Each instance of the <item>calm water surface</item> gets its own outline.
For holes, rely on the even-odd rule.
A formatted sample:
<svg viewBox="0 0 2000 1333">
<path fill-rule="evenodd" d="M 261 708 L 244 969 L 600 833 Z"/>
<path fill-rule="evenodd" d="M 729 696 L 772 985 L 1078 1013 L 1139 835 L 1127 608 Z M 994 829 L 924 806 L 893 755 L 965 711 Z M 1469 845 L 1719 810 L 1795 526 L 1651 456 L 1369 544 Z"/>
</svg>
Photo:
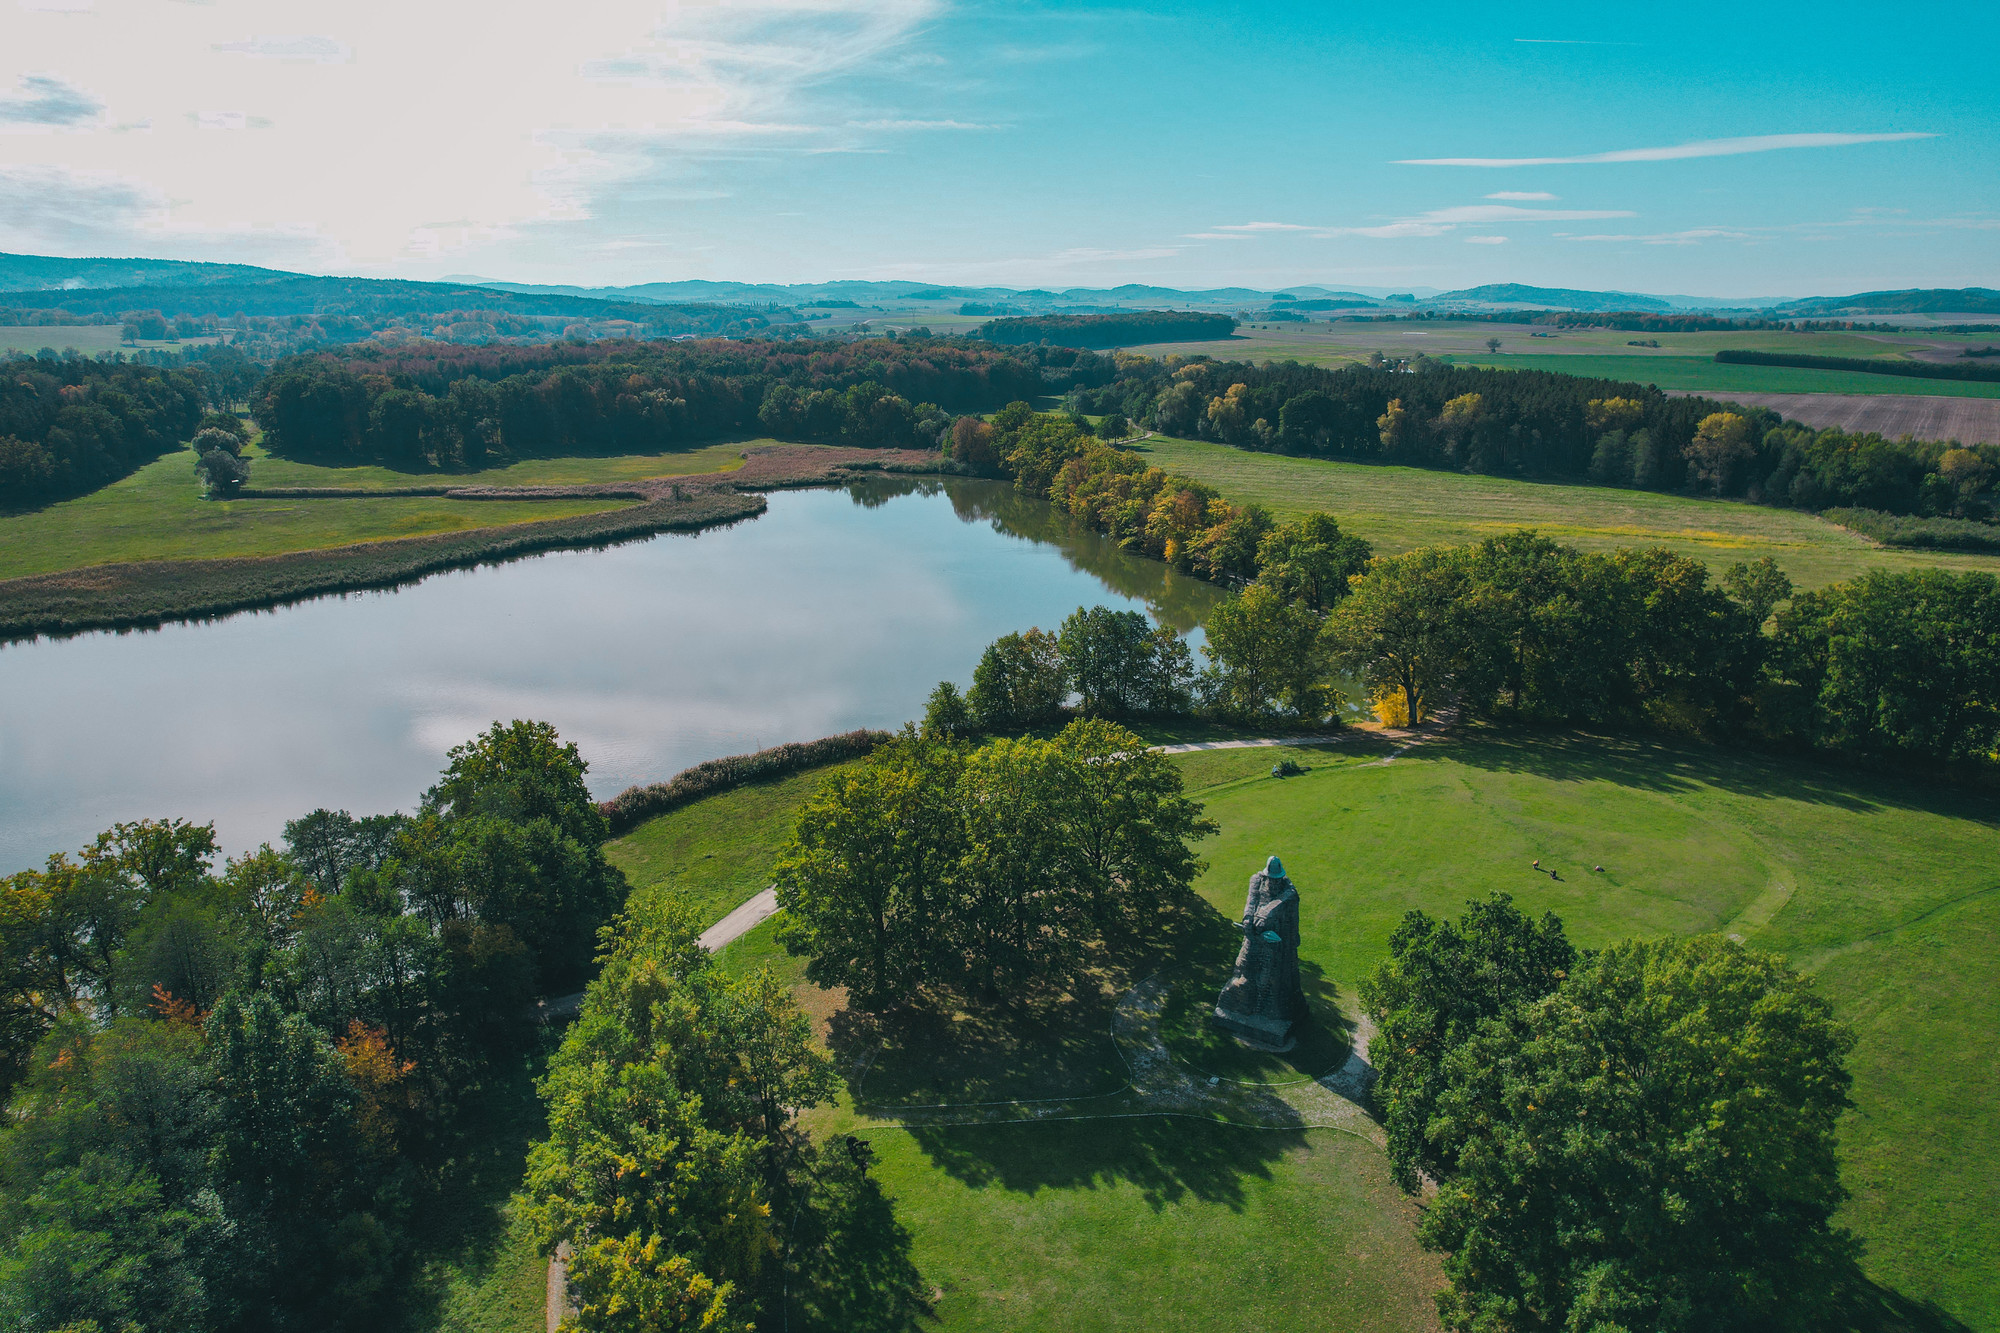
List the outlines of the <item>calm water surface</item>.
<svg viewBox="0 0 2000 1333">
<path fill-rule="evenodd" d="M 1182 631 L 1194 630 L 1221 592 L 1123 551 L 1000 483 L 884 481 L 847 490 L 777 492 L 762 518 L 696 535 L 668 535 L 604 550 L 561 552 L 430 578 L 402 590 L 331 597 L 209 623 L 0 646 L 0 874 L 39 864 L 52 852 L 80 847 L 113 822 L 144 817 L 210 820 L 231 852 L 278 839 L 284 821 L 321 805 L 362 814 L 412 808 L 453 747 L 498 719 L 542 718 L 580 746 L 600 798 L 713 757 L 865 726 L 893 727 L 917 715 L 939 679 L 967 684 L 981 648 L 1000 634 L 1038 624 L 1048 629 L 1080 604 L 1137 608 Z"/>
</svg>

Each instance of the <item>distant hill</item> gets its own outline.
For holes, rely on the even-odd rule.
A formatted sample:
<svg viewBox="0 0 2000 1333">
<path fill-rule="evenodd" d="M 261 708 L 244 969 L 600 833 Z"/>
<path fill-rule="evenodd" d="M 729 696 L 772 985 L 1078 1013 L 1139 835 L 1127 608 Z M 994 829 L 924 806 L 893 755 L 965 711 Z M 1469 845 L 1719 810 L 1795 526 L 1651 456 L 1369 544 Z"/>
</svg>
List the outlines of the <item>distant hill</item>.
<svg viewBox="0 0 2000 1333">
<path fill-rule="evenodd" d="M 1979 313 L 2000 313 L 2000 291 L 1978 287 L 1960 289 L 1911 289 L 1869 292 L 1843 297 L 1810 298 L 1788 302 L 1773 308 L 1773 313 L 1791 316 L 1814 317 L 1856 314 Z"/>
<path fill-rule="evenodd" d="M 304 275 L 244 265 L 127 258 L 68 258 L 0 253 L 0 292 L 137 287 L 174 287 L 291 279 Z"/>
<path fill-rule="evenodd" d="M 1430 303 L 1471 302 L 1502 305 L 1533 305 L 1547 308 L 1586 311 L 1666 311 L 1673 308 L 1670 302 L 1658 297 L 1624 292 L 1604 292 L 1536 287 L 1517 284 L 1494 284 L 1446 292 L 1428 299 Z"/>
<path fill-rule="evenodd" d="M 120 315 L 131 311 L 158 310 L 169 316 L 277 316 L 337 314 L 367 319 L 458 311 L 481 311 L 532 316 L 631 321 L 672 332 L 711 330 L 751 313 L 742 308 L 703 303 L 608 301 L 561 294 L 521 293 L 478 286 L 380 279 L 276 275 L 260 281 L 8 292 L 4 304 L 27 309 L 63 309 L 78 315 Z"/>
</svg>

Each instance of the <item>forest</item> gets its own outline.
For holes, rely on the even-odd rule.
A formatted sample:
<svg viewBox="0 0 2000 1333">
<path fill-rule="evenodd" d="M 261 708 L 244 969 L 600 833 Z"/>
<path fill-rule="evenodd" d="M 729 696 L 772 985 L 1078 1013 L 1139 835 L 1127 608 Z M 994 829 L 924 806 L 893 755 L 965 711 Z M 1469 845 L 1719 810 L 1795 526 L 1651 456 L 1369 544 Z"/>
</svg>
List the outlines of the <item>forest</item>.
<svg viewBox="0 0 2000 1333">
<path fill-rule="evenodd" d="M 1208 438 L 1243 448 L 1486 473 L 1583 480 L 1647 490 L 1696 492 L 1811 510 L 1847 505 L 1893 513 L 1983 518 L 1991 509 L 1993 481 L 2000 475 L 2000 446 L 1911 440 L 1786 423 L 1774 413 L 1699 398 L 1669 396 L 1649 386 L 1534 370 L 1494 370 L 1453 366 L 1429 357 L 1328 369 L 1289 363 L 1249 364 L 1118 355 L 1116 379 L 1072 392 L 1070 400 L 1080 412 L 1120 414 L 1172 436 Z"/>
<path fill-rule="evenodd" d="M 216 405 L 213 379 L 198 368 L 167 368 L 65 357 L 11 358 L 0 378 L 0 510 L 91 491 L 182 445 L 196 432 L 206 408 Z"/>
<path fill-rule="evenodd" d="M 769 342 L 635 343 L 609 340 L 528 347 L 376 347 L 281 360 L 258 388 L 252 409 L 273 451 L 317 459 L 372 459 L 407 468 L 475 468 L 496 459 L 548 453 L 655 452 L 745 431 L 882 446 L 934 445 L 952 411 L 987 411 L 1011 398 L 1046 391 L 1042 374 L 1032 362 L 981 344 L 917 339 L 873 339 L 839 344 Z"/>
<path fill-rule="evenodd" d="M 1214 340 L 1232 336 L 1238 323 L 1233 317 L 1218 314 L 1165 311 L 1140 311 L 1114 314 L 1053 314 L 994 319 L 979 327 L 978 336 L 997 344 L 1012 345 L 1044 343 L 1094 349 L 1153 342 Z"/>
</svg>

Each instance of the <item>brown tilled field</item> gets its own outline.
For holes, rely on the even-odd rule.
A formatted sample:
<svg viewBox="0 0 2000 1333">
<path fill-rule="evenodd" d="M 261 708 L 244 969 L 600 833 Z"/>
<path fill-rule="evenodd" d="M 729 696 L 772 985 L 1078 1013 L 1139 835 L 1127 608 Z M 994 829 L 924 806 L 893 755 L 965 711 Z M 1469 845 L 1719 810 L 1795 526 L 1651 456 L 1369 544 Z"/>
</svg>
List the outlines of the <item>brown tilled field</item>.
<svg viewBox="0 0 2000 1333">
<path fill-rule="evenodd" d="M 1851 431 L 1873 431 L 1892 439 L 1906 434 L 1921 439 L 2000 443 L 2000 399 L 1896 394 L 1877 395 L 1745 393 L 1726 394 L 1711 392 L 1704 396 L 1728 399 L 1749 406 L 1768 407 L 1787 418 L 1820 428 L 1837 427 Z"/>
</svg>

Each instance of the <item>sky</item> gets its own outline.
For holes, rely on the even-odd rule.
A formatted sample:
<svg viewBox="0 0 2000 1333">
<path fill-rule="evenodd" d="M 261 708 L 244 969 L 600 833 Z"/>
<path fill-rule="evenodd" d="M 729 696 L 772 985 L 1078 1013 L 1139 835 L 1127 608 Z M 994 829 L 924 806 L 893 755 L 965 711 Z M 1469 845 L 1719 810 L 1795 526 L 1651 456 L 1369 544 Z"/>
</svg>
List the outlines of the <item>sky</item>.
<svg viewBox="0 0 2000 1333">
<path fill-rule="evenodd" d="M 325 273 L 606 285 L 699 278 L 786 283 L 860 278 L 1009 286 L 1462 287 L 1495 281 L 1717 297 L 1801 296 L 1909 286 L 2000 286 L 2000 9 L 1968 4 L 1895 11 L 1845 4 L 1515 5 L 1149 4 L 1136 8 L 901 0 L 530 3 L 526 0 L 0 0 L 0 251 L 222 260 Z"/>
</svg>

